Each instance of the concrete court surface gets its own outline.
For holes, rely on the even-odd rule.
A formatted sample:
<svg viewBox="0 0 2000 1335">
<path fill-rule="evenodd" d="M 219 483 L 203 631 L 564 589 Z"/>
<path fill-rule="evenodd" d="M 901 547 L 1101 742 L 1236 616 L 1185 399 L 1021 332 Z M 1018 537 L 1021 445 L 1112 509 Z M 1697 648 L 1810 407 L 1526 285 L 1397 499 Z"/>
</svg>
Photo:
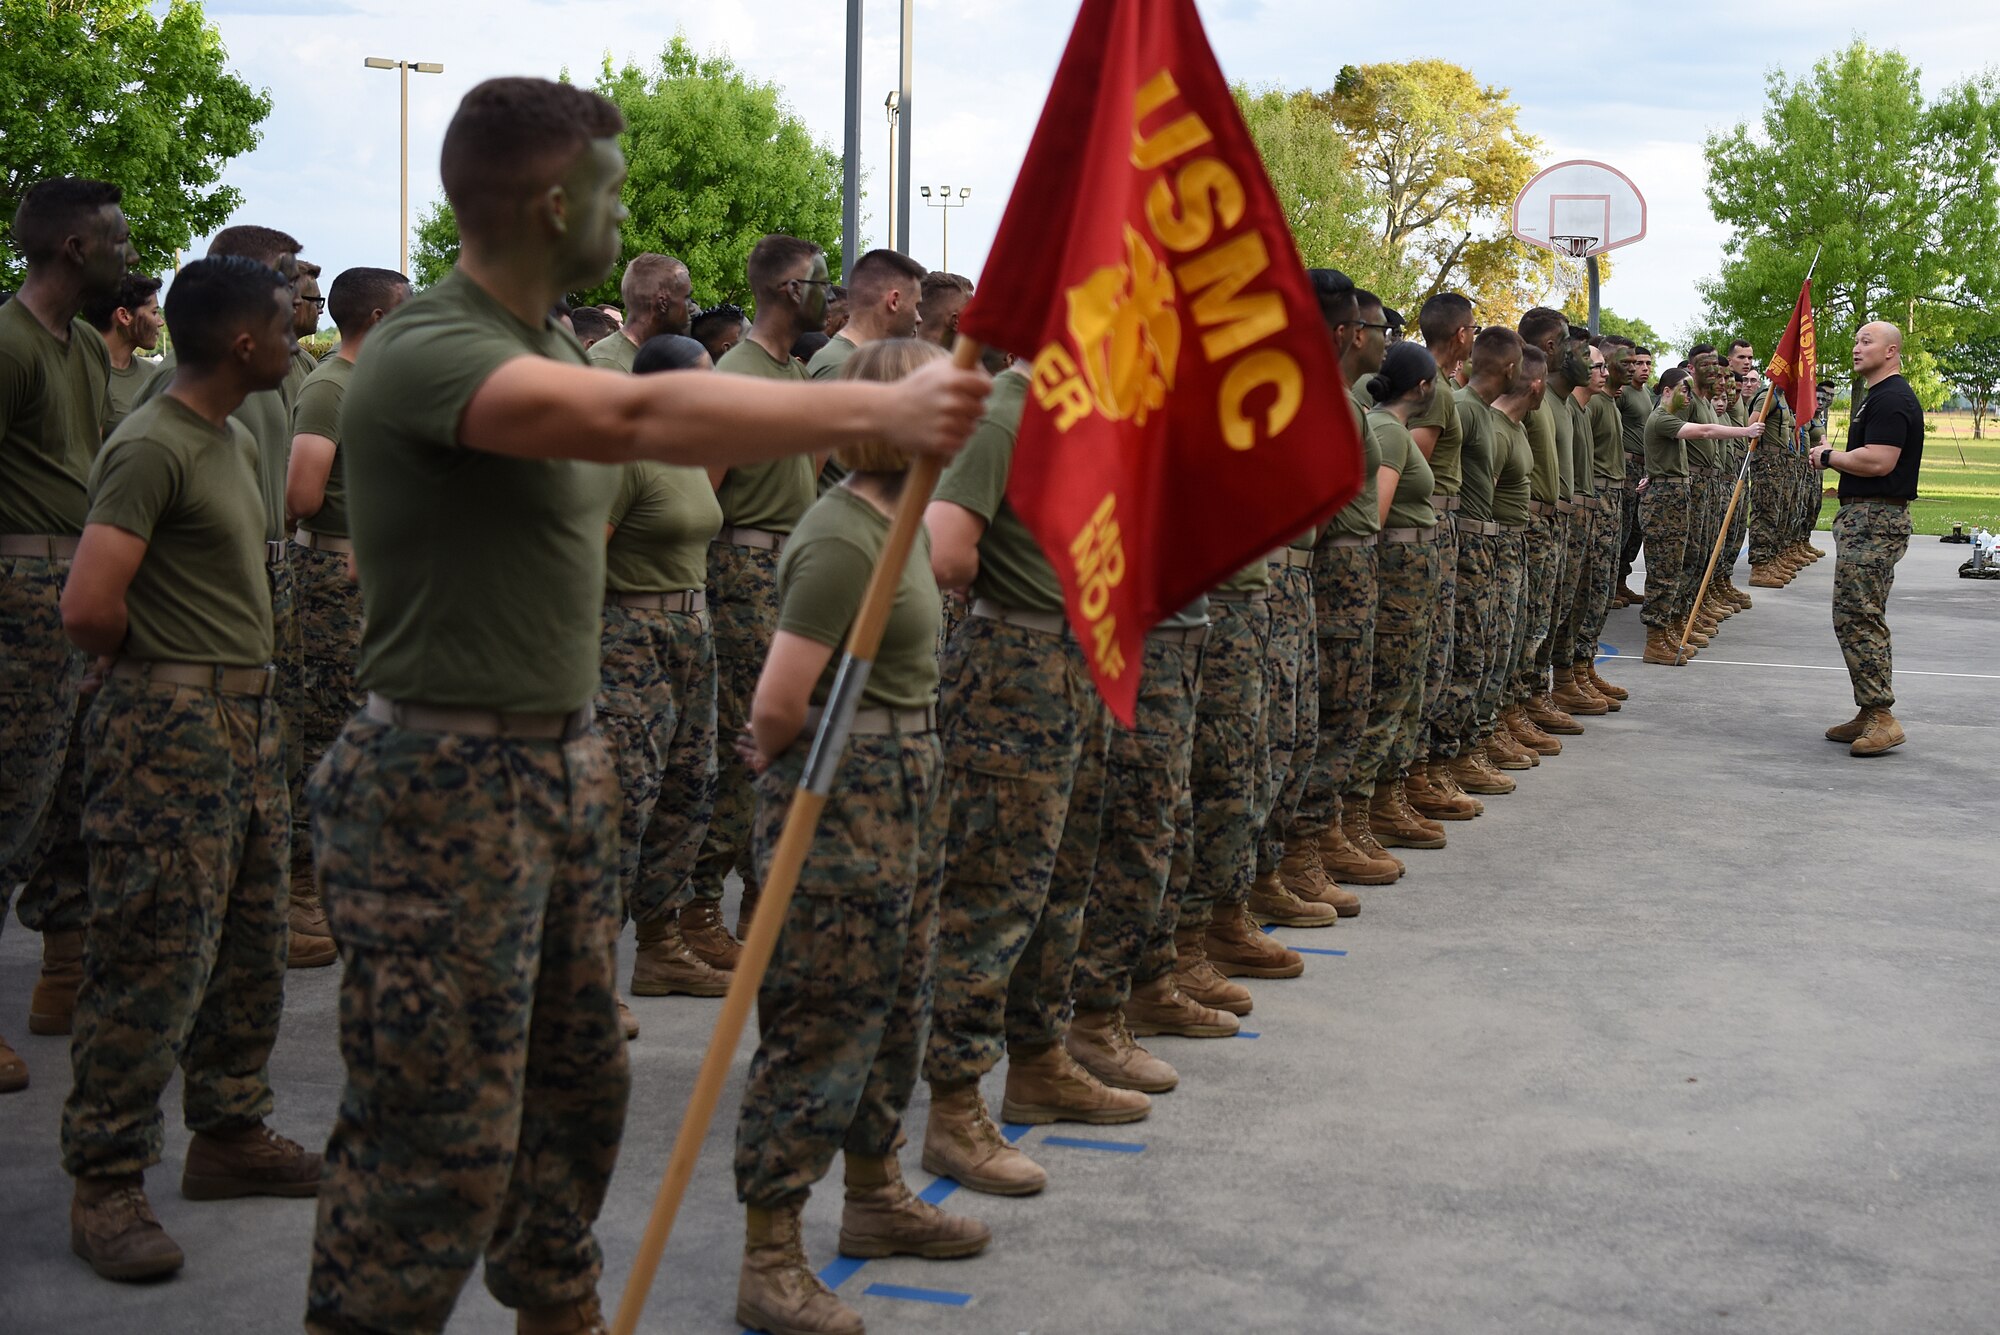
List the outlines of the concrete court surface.
<svg viewBox="0 0 2000 1335">
<path fill-rule="evenodd" d="M 1435 851 L 1410 853 L 1411 874 L 1337 929 L 1283 934 L 1314 953 L 1302 980 L 1256 985 L 1257 1009 L 1235 1041 L 1155 1040 L 1184 1076 L 1142 1124 L 1033 1128 L 1022 1142 L 1052 1173 L 1047 1194 L 1022 1201 L 951 1195 L 995 1230 L 989 1254 L 964 1262 L 878 1261 L 836 1275 L 875 1333 L 1106 1332 L 1975 1332 L 2000 1321 L 2000 943 L 1995 906 L 2000 857 L 2000 585 L 1956 579 L 1966 549 L 1919 537 L 1902 567 L 1891 609 L 1908 746 L 1877 761 L 1856 761 L 1818 734 L 1852 712 L 1829 623 L 1830 559 L 1728 623 L 1713 649 L 1680 671 L 1616 658 L 1602 668 L 1635 696 Z M 13 1335 L 298 1330 L 313 1208 L 297 1200 L 188 1204 L 175 1188 L 186 1144 L 171 1092 L 165 1162 L 148 1179 L 157 1210 L 190 1256 L 179 1278 L 147 1288 L 102 1283 L 70 1256 L 55 1142 L 66 1042 L 24 1034 L 36 938 L 14 924 L 0 939 L 0 1024 L 33 1064 L 33 1089 L 0 1101 L 0 1330 Z M 607 1309 L 620 1293 L 717 1002 L 640 1000 L 635 1092 L 622 1161 L 603 1219 Z M 730 1333 L 741 1233 L 729 1177 L 736 1085 L 708 1143 L 643 1329 Z M 339 1082 L 332 969 L 293 976 L 274 1068 L 280 1129 L 317 1142 L 329 1127 Z M 833 1263 L 840 1189 L 823 1187 L 806 1218 L 812 1257 Z M 504 1333 L 513 1325 L 473 1279 L 451 1330 Z M 1605 639 L 1624 656 L 1643 643 L 1635 611 L 1617 612 Z"/>
</svg>

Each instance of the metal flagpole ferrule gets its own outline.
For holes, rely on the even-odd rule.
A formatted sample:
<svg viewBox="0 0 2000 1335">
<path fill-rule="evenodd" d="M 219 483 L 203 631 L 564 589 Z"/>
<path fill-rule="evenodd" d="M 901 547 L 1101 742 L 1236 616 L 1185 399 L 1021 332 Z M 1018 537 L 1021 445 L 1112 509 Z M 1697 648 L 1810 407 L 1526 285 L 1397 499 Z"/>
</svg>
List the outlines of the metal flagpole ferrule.
<svg viewBox="0 0 2000 1335">
<path fill-rule="evenodd" d="M 800 785 L 803 789 L 823 798 L 829 795 L 848 741 L 850 730 L 872 669 L 872 660 L 845 655 L 838 670 L 803 768 Z"/>
</svg>

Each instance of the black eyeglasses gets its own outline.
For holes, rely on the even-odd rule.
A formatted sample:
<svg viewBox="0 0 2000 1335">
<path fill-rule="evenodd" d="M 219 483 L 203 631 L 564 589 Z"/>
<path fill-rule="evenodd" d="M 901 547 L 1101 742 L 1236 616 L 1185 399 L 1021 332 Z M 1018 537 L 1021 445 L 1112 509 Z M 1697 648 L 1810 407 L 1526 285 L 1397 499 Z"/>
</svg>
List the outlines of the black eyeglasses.
<svg viewBox="0 0 2000 1335">
<path fill-rule="evenodd" d="M 826 287 L 830 289 L 834 285 L 831 279 L 819 279 L 806 277 L 789 280 L 791 284 L 802 284 Z"/>
<path fill-rule="evenodd" d="M 1401 327 L 1386 323 L 1357 322 L 1357 327 L 1365 329 L 1369 329 L 1378 330 L 1386 332 L 1392 329 Z"/>
<path fill-rule="evenodd" d="M 315 297 L 295 296 L 295 304 L 312 306 L 317 309 L 324 309 L 327 299 L 323 296 Z"/>
</svg>

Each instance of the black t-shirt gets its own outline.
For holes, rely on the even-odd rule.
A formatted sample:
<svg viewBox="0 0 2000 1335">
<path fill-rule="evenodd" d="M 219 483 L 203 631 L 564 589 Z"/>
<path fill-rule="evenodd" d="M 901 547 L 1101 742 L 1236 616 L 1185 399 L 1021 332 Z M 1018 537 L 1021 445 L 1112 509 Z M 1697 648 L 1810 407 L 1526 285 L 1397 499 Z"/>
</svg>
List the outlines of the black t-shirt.
<svg viewBox="0 0 2000 1335">
<path fill-rule="evenodd" d="M 1861 477 L 1842 472 L 1837 491 L 1841 500 L 1864 498 L 1916 499 L 1925 430 L 1923 410 L 1904 376 L 1893 374 L 1868 389 L 1861 407 L 1852 416 L 1846 449 L 1852 450 L 1871 444 L 1899 447 L 1901 452 L 1893 471 L 1878 477 Z"/>
</svg>

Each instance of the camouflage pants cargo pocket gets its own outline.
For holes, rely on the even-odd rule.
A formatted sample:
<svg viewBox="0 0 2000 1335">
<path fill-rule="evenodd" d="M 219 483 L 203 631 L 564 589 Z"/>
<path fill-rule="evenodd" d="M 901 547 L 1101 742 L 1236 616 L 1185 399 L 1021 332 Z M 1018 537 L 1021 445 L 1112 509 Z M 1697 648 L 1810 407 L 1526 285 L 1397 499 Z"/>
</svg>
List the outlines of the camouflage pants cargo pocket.
<svg viewBox="0 0 2000 1335">
<path fill-rule="evenodd" d="M 1286 840 L 1295 834 L 1315 839 L 1320 831 L 1298 826 L 1297 813 L 1317 743 L 1318 723 L 1317 640 L 1314 633 L 1310 574 L 1304 569 L 1273 565 L 1271 599 L 1272 626 L 1266 670 L 1269 693 L 1267 712 L 1269 811 L 1259 844 L 1257 870 L 1260 874 L 1276 868 Z"/>
<path fill-rule="evenodd" d="M 1334 820 L 1337 798 L 1347 781 L 1367 723 L 1373 677 L 1373 645 L 1377 600 L 1377 547 L 1350 548 L 1322 547 L 1314 553 L 1313 573 L 1318 657 L 1319 734 L 1313 764 L 1300 806 L 1301 816 L 1315 828 L 1323 829 Z"/>
<path fill-rule="evenodd" d="M 14 881 L 28 872 L 19 862 L 29 854 L 57 784 L 71 732 L 70 724 L 86 662 L 64 635 L 60 611 L 61 594 L 69 563 L 36 558 L 0 558 L 0 924 Z"/>
<path fill-rule="evenodd" d="M 717 672 L 710 621 L 704 613 L 657 613 L 651 632 L 661 670 L 666 709 L 657 722 L 656 739 L 660 751 L 656 799 L 643 830 L 631 900 L 631 917 L 646 922 L 679 910 L 696 897 L 692 874 L 711 819 L 718 780 Z"/>
<path fill-rule="evenodd" d="M 1387 546 L 1378 555 L 1378 595 L 1369 717 L 1362 743 L 1343 793 L 1371 797 L 1378 785 L 1398 779 L 1415 753 L 1428 663 L 1431 611 L 1437 595 L 1438 557 L 1434 544 L 1412 543 Z"/>
<path fill-rule="evenodd" d="M 1214 905 L 1242 904 L 1256 875 L 1256 837 L 1268 810 L 1267 656 L 1270 634 L 1269 604 L 1213 602 L 1210 635 L 1203 652 L 1190 776 L 1194 816 L 1188 874 L 1169 889 L 1174 920 L 1203 921 Z M 1161 925 L 1169 935 L 1174 924 L 1163 921 Z"/>
<path fill-rule="evenodd" d="M 728 873 L 735 870 L 749 886 L 757 878 L 749 839 L 755 804 L 751 774 L 735 754 L 735 739 L 748 722 L 752 698 L 775 627 L 777 613 L 776 552 L 718 543 L 710 545 L 707 597 L 716 667 L 716 780 L 709 821 L 702 838 L 691 882 L 692 897 L 720 901 Z"/>
<path fill-rule="evenodd" d="M 1906 553 L 1911 532 L 1909 514 L 1905 507 L 1865 502 L 1842 505 L 1833 522 L 1836 557 L 1832 622 L 1849 672 L 1857 708 L 1889 708 L 1894 704 L 1892 642 L 1885 614 L 1897 564 Z"/>
<path fill-rule="evenodd" d="M 1680 576 L 1689 540 L 1691 489 L 1686 479 L 1653 479 L 1642 498 L 1645 570 L 1643 625 L 1662 630 L 1684 617 L 1687 609 L 1679 603 Z"/>
<path fill-rule="evenodd" d="M 448 964 L 454 930 L 449 907 L 440 903 L 415 903 L 369 890 L 343 886 L 327 893 L 328 920 L 346 959 L 340 999 L 339 1049 L 349 1068 L 376 1071 L 372 1094 L 386 1108 L 421 1110 L 467 1108 L 473 1089 L 463 1078 L 472 1054 L 465 1030 L 462 998 L 455 973 Z"/>
<path fill-rule="evenodd" d="M 1434 758 L 1450 758 L 1458 755 L 1473 739 L 1480 695 L 1489 659 L 1493 596 L 1491 540 L 1483 535 L 1467 534 L 1459 538 L 1456 585 L 1453 595 L 1453 626 L 1450 679 L 1433 722 Z"/>
</svg>

